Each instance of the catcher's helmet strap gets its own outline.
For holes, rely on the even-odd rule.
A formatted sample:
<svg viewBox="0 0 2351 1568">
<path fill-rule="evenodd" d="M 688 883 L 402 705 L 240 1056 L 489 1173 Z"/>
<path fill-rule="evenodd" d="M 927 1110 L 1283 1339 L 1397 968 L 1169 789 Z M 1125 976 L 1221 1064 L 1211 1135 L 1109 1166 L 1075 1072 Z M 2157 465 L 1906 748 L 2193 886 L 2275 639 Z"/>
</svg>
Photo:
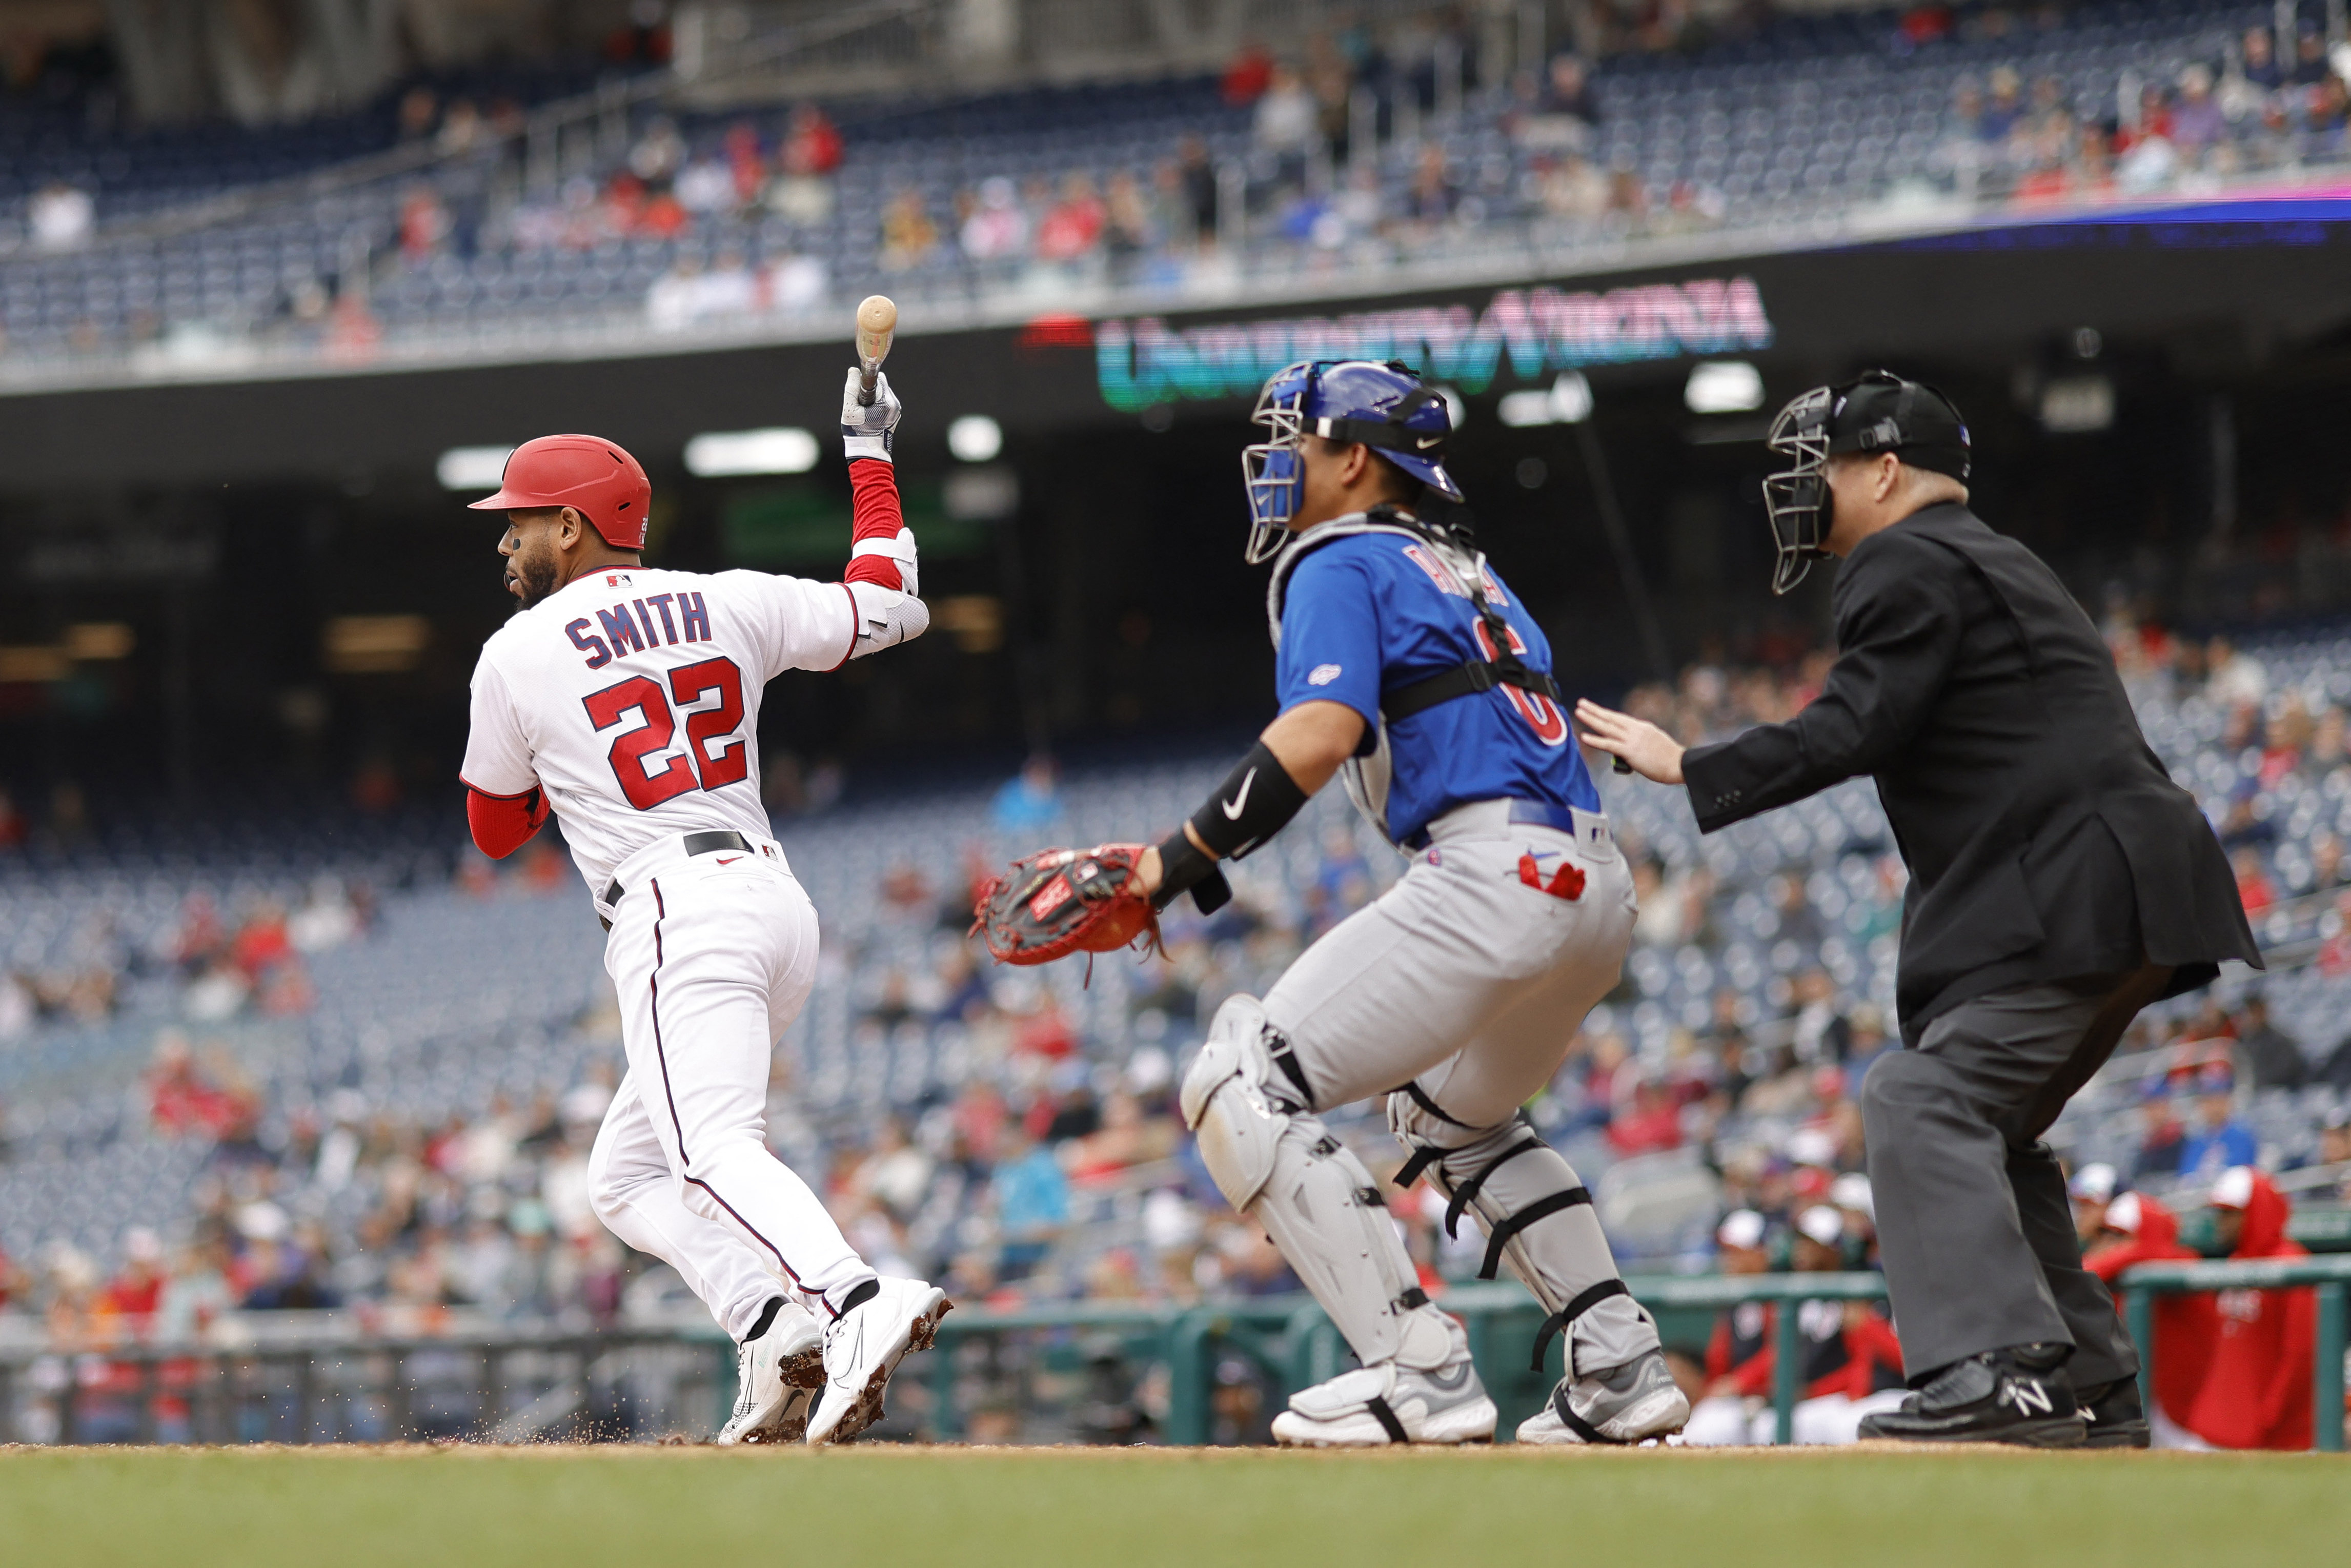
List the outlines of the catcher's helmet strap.
<svg viewBox="0 0 2351 1568">
<path fill-rule="evenodd" d="M 1311 422 L 1315 434 L 1343 443 L 1355 443 L 1420 456 L 1433 456 L 1441 453 L 1449 436 L 1446 432 L 1411 432 L 1402 421 L 1410 409 L 1400 408 L 1395 417 L 1384 421 L 1357 418 L 1320 418 Z"/>
</svg>

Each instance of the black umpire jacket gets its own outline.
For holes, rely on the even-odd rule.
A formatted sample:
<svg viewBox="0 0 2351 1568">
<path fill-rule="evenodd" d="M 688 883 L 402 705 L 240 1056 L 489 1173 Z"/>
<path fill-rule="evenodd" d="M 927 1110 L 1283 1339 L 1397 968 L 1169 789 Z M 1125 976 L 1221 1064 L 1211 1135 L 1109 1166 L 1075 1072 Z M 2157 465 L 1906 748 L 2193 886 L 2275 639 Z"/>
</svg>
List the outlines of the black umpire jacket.
<svg viewBox="0 0 2351 1568">
<path fill-rule="evenodd" d="M 1976 996 L 2036 982 L 2129 970 L 2147 961 L 2176 967 L 2168 995 L 2209 983 L 2224 957 L 2261 963 L 2228 863 L 2203 814 L 2145 743 L 2104 640 L 2053 573 L 2024 546 L 1995 533 L 1959 504 L 1931 506 L 1859 543 L 1840 568 L 1833 601 L 1840 653 L 1817 698 L 1797 717 L 1686 753 L 1685 780 L 1701 830 L 1708 832 L 1861 774 L 1872 775 L 1910 875 L 1903 919 L 1896 1000 L 1908 1043 L 1938 1013 Z"/>
</svg>

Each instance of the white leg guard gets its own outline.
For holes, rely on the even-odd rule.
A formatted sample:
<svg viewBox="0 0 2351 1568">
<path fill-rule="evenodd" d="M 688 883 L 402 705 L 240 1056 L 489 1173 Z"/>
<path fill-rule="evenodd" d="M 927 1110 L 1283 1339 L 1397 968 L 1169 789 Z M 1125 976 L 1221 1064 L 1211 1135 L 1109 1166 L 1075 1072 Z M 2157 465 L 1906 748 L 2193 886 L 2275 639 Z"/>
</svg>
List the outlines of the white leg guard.
<svg viewBox="0 0 2351 1568">
<path fill-rule="evenodd" d="M 1565 1330 L 1567 1378 L 1622 1366 L 1661 1347 L 1653 1321 L 1626 1291 L 1590 1200 L 1572 1168 L 1522 1118 L 1486 1129 L 1462 1127 L 1405 1087 L 1388 1098 L 1390 1125 L 1413 1155 L 1397 1179 L 1406 1186 L 1425 1169 L 1451 1201 L 1444 1224 L 1453 1236 L 1464 1211 L 1472 1211 L 1489 1239 L 1479 1278 L 1491 1280 L 1504 1263 L 1533 1292 L 1550 1314 L 1534 1343 L 1532 1364 L 1540 1372 L 1550 1336 Z"/>
<path fill-rule="evenodd" d="M 1391 1363 L 1412 1368 L 1436 1368 L 1457 1358 L 1447 1320 L 1428 1302 L 1369 1171 L 1302 1104 L 1303 1093 L 1276 1068 L 1261 1005 L 1239 995 L 1225 1002 L 1180 1088 L 1181 1105 L 1207 1167 L 1229 1203 L 1262 1226 L 1367 1368 Z"/>
</svg>

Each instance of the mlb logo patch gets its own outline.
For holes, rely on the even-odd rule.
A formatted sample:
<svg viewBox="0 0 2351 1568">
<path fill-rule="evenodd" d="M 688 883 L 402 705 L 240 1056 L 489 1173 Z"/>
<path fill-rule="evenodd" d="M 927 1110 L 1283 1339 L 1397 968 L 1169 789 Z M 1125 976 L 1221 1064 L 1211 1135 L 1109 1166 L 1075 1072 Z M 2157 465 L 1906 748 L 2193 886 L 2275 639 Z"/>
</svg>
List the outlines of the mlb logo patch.
<svg viewBox="0 0 2351 1568">
<path fill-rule="evenodd" d="M 1343 667 L 1336 664 L 1323 664 L 1314 668 L 1307 677 L 1308 685 L 1318 687 L 1326 686 L 1337 679 L 1343 674 Z"/>
</svg>

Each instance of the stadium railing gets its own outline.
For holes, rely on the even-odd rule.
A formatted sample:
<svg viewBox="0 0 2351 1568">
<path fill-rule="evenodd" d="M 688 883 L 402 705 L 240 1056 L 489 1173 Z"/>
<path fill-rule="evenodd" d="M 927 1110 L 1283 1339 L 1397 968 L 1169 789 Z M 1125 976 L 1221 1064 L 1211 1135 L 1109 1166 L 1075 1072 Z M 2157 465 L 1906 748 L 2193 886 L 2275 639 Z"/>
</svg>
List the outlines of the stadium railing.
<svg viewBox="0 0 2351 1568">
<path fill-rule="evenodd" d="M 503 1330 L 416 1337 L 365 1336 L 320 1322 L 234 1343 L 142 1344 L 64 1353 L 36 1345 L 0 1346 L 0 1441 L 287 1442 L 448 1437 L 513 1443 L 559 1435 L 593 1438 L 715 1431 L 732 1404 L 731 1345 L 712 1329 L 675 1328 L 580 1332 Z M 965 1436 L 958 1348 L 994 1337 L 1063 1341 L 1093 1331 L 1118 1341 L 1127 1359 L 1167 1367 L 1167 1397 L 1159 1436 L 1176 1447 L 1211 1442 L 1219 1364 L 1235 1354 L 1259 1368 L 1272 1402 L 1344 1370 L 1348 1354 L 1333 1325 L 1311 1298 L 1295 1294 L 1187 1308 L 1136 1302 L 1078 1302 L 956 1312 L 941 1323 L 937 1350 L 907 1369 L 927 1395 L 920 1423 L 927 1437 L 951 1441 Z M 2122 1281 L 2127 1320 L 2150 1376 L 2154 1299 L 2169 1292 L 2313 1288 L 2318 1296 L 2314 1447 L 2332 1453 L 2345 1448 L 2345 1364 L 2351 1254 L 2294 1259 L 2138 1264 Z M 1884 1276 L 1859 1271 L 1742 1276 L 1633 1276 L 1634 1297 L 1657 1314 L 1712 1312 L 1755 1301 L 1773 1305 L 1775 1442 L 1792 1442 L 1794 1407 L 1802 1396 L 1802 1303 L 1884 1300 Z M 1556 1343 L 1534 1364 L 1524 1355 L 1542 1320 L 1541 1307 L 1515 1283 L 1459 1284 L 1438 1296 L 1439 1306 L 1463 1319 L 1477 1365 L 1509 1427 L 1538 1409 L 1562 1369 Z"/>
<path fill-rule="evenodd" d="M 229 1340 L 131 1343 L 65 1351 L 26 1343 L 0 1346 L 0 1441 L 68 1445 L 91 1442 L 295 1443 L 437 1439 L 524 1442 L 560 1437 L 592 1440 L 715 1431 L 727 1417 L 734 1396 L 733 1346 L 714 1329 L 499 1329 L 403 1336 L 356 1333 L 331 1314 L 271 1313 L 258 1333 L 248 1318 Z"/>
</svg>

